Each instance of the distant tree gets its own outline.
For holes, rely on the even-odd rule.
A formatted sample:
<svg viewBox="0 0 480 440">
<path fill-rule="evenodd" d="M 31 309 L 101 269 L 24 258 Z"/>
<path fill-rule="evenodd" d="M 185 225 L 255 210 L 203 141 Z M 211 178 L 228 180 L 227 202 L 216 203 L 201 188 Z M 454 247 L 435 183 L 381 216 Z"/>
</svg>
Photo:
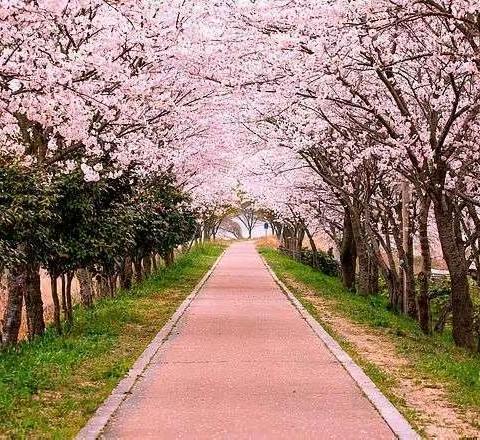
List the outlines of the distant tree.
<svg viewBox="0 0 480 440">
<path fill-rule="evenodd" d="M 232 235 L 234 238 L 239 239 L 243 238 L 242 230 L 241 229 L 240 225 L 236 221 L 231 218 L 224 218 L 220 225 L 219 230 L 227 233 Z"/>
<path fill-rule="evenodd" d="M 258 221 L 257 209 L 255 201 L 246 198 L 243 195 L 239 205 L 239 211 L 238 218 L 240 222 L 244 225 L 247 230 L 248 238 L 251 239 L 253 230 L 256 225 Z"/>
</svg>

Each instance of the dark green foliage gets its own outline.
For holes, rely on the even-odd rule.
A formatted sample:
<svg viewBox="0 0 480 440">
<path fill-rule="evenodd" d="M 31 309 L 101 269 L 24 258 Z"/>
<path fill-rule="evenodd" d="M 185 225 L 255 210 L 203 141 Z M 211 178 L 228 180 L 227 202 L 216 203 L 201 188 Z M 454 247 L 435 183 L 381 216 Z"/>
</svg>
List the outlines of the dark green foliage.
<svg viewBox="0 0 480 440">
<path fill-rule="evenodd" d="M 449 277 L 445 277 L 438 279 L 432 279 L 429 286 L 429 298 L 432 300 L 438 298 L 442 299 L 443 298 L 450 298 L 451 294 L 451 283 Z"/>
<path fill-rule="evenodd" d="M 334 257 L 322 251 L 318 251 L 315 253 L 309 249 L 303 249 L 301 255 L 301 259 L 303 263 L 308 265 L 330 276 L 339 276 L 339 266 L 337 262 Z"/>
<path fill-rule="evenodd" d="M 172 172 L 160 172 L 147 177 L 139 176 L 134 169 L 125 171 L 121 174 L 112 172 L 107 156 L 101 166 L 102 172 L 98 181 L 86 181 L 78 163 L 75 169 L 65 173 L 39 168 L 33 171 L 11 163 L 0 165 L 0 272 L 10 269 L 20 284 L 17 290 L 10 289 L 15 304 L 19 303 L 18 298 L 24 297 L 30 324 L 36 322 L 36 316 L 42 321 L 41 293 L 36 284 L 31 301 L 27 302 L 27 295 L 32 291 L 26 277 L 27 268 L 37 272 L 39 267 L 46 268 L 53 280 L 64 275 L 70 281 L 77 269 L 88 269 L 89 274 L 95 275 L 101 287 L 98 292 L 100 296 L 115 294 L 118 276 L 122 279 L 132 261 L 136 264 L 137 282 L 150 270 L 147 264 L 141 265 L 155 254 L 159 254 L 171 261 L 174 249 L 192 239 L 196 228 L 195 212 L 191 209 L 189 197 L 179 188 Z M 68 287 L 62 291 L 62 308 L 69 324 L 72 320 L 71 291 Z M 61 332 L 60 303 L 53 287 L 54 319 L 58 332 Z M 8 309 L 14 311 L 10 320 L 13 329 L 19 329 L 20 315 L 13 306 Z M 29 338 L 44 332 L 42 323 L 37 330 L 29 327 Z M 15 343 L 18 331 L 14 331 L 9 339 L 7 343 Z M 0 331 L 0 345 L 3 341 L 2 333 L 10 334 L 3 327 Z M 91 303 L 90 294 L 83 303 Z M 121 283 L 128 288 L 132 281 Z"/>
<path fill-rule="evenodd" d="M 78 169 L 68 174 L 62 174 L 46 177 L 41 173 L 27 173 L 19 167 L 3 166 L 0 170 L 0 267 L 9 267 L 20 262 L 38 263 L 58 275 L 86 266 L 95 272 L 111 275 L 117 271 L 120 264 L 127 255 L 141 257 L 150 252 L 164 253 L 189 240 L 195 232 L 195 214 L 189 206 L 189 197 L 176 186 L 175 177 L 169 173 L 160 174 L 151 179 L 139 179 L 129 172 L 111 179 L 107 175 L 97 182 L 85 182 L 82 172 Z"/>
<path fill-rule="evenodd" d="M 40 173 L 27 172 L 14 165 L 0 167 L 0 267 L 7 267 L 29 258 L 38 259 L 52 247 L 51 236 L 49 232 L 51 223 L 56 219 L 56 212 L 50 208 L 55 202 L 55 194 Z"/>
<path fill-rule="evenodd" d="M 85 182 L 81 171 L 77 171 L 70 174 L 57 176 L 52 183 L 53 190 L 56 194 L 55 204 L 50 208 L 57 213 L 56 220 L 50 226 L 50 230 L 52 247 L 41 262 L 45 267 L 58 274 L 81 267 L 95 268 L 103 272 L 112 271 L 117 258 L 121 258 L 126 249 L 135 245 L 132 229 L 133 208 L 131 204 L 132 190 L 127 176 L 123 176 L 114 180 L 106 178 L 98 182 Z"/>
<path fill-rule="evenodd" d="M 191 239 L 196 231 L 195 213 L 189 206 L 189 198 L 177 188 L 171 175 L 163 175 L 151 180 L 139 193 L 136 197 L 135 208 L 132 214 L 132 232 L 135 245 L 132 256 L 140 257 L 150 252 L 156 252 L 162 255 Z"/>
</svg>

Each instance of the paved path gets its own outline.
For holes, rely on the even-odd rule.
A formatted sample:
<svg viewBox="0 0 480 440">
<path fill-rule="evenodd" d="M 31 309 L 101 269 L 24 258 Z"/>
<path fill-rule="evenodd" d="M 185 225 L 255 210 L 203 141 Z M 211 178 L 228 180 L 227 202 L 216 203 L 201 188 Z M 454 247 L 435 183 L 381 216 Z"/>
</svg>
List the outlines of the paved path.
<svg viewBox="0 0 480 440">
<path fill-rule="evenodd" d="M 262 262 L 252 243 L 239 243 L 231 246 L 178 325 L 175 334 L 171 336 L 110 422 L 104 434 L 104 438 L 157 439 L 304 439 L 391 439 L 395 436 L 352 379 L 303 319 L 276 284 Z"/>
</svg>

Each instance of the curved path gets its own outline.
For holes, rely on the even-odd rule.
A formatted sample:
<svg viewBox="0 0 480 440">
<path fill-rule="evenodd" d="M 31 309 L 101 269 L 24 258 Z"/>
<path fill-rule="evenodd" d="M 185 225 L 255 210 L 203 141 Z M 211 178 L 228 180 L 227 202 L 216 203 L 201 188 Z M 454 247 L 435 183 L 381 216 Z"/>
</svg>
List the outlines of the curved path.
<svg viewBox="0 0 480 440">
<path fill-rule="evenodd" d="M 214 439 L 295 439 L 299 438 L 334 439 L 391 439 L 395 437 L 378 412 L 276 284 L 251 242 L 231 245 L 209 279 L 192 302 L 172 334 L 153 359 L 141 378 L 110 421 L 103 434 L 103 438 L 158 439 Z"/>
</svg>

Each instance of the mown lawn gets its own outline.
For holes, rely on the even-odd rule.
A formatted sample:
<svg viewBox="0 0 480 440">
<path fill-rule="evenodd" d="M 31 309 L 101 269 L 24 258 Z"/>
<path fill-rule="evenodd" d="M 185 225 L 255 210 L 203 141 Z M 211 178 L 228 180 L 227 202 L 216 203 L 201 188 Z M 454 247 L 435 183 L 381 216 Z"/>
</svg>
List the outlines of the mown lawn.
<svg viewBox="0 0 480 440">
<path fill-rule="evenodd" d="M 328 306 L 334 311 L 355 323 L 374 328 L 389 336 L 394 343 L 399 353 L 408 359 L 420 377 L 426 377 L 435 382 L 444 384 L 449 393 L 449 398 L 455 404 L 461 407 L 480 411 L 480 355 L 468 353 L 454 346 L 451 334 L 447 331 L 442 335 L 425 336 L 418 327 L 417 323 L 410 319 L 391 312 L 386 308 L 387 300 L 381 295 L 364 298 L 345 290 L 338 278 L 327 276 L 282 254 L 274 249 L 262 246 L 259 250 L 277 275 L 292 291 L 317 320 L 321 321 L 312 304 L 308 302 L 289 280 L 293 280 L 303 285 L 327 302 Z M 362 365 L 367 373 L 380 388 L 385 389 L 391 380 L 387 375 L 375 369 L 374 365 Z M 326 327 L 335 338 L 335 331 Z"/>
<path fill-rule="evenodd" d="M 223 246 L 214 244 L 207 244 L 193 248 L 191 252 L 181 255 L 172 267 L 160 270 L 156 275 L 130 291 L 121 293 L 114 299 L 102 299 L 90 310 L 79 308 L 75 311 L 75 322 L 69 334 L 57 337 L 50 328 L 45 336 L 32 343 L 23 343 L 16 348 L 0 352 L 0 437 L 15 438 L 73 438 L 100 404 L 108 395 L 152 339 L 222 252 Z"/>
</svg>

